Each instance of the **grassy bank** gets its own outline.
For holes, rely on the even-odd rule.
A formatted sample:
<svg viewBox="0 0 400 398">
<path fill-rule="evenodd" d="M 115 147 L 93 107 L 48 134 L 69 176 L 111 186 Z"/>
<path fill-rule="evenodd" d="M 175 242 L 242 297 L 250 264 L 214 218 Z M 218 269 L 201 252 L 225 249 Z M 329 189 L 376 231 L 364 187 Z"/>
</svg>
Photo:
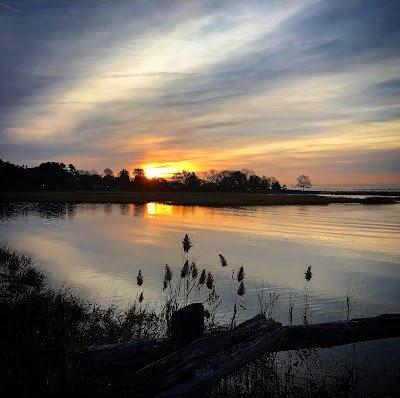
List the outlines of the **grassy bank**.
<svg viewBox="0 0 400 398">
<path fill-rule="evenodd" d="M 85 347 L 127 341 L 138 334 L 138 324 L 147 326 L 141 330 L 141 337 L 155 337 L 160 334 L 159 325 L 160 319 L 150 310 L 140 312 L 136 302 L 126 311 L 117 311 L 112 304 L 107 308 L 101 307 L 94 302 L 71 290 L 68 286 L 54 287 L 49 277 L 38 268 L 29 256 L 17 253 L 3 245 L 0 249 L 0 313 L 2 324 L 0 331 L 2 371 L 0 373 L 0 395 L 10 397 L 31 397 L 64 396 L 72 394 L 89 396 L 113 382 L 121 380 L 123 373 L 113 377 L 87 375 L 83 371 L 85 367 L 82 354 Z"/>
<path fill-rule="evenodd" d="M 336 197 L 326 197 L 301 193 L 302 194 L 294 194 L 282 193 L 278 194 L 256 193 L 226 193 L 220 192 L 216 193 L 192 192 L 110 192 L 60 191 L 16 191 L 14 192 L 0 192 L 0 202 L 25 202 L 58 203 L 122 203 L 143 204 L 153 202 L 165 203 L 174 205 L 193 206 L 210 206 L 214 207 L 231 206 L 272 206 L 295 205 L 326 205 L 336 203 L 386 204 L 396 203 L 396 197 L 377 197 L 365 199 Z"/>
</svg>

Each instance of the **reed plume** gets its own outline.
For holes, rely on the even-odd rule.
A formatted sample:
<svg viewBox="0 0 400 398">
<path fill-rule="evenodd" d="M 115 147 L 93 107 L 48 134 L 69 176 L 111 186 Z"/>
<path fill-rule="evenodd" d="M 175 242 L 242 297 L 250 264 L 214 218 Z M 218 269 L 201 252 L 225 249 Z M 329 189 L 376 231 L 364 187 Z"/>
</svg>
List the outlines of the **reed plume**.
<svg viewBox="0 0 400 398">
<path fill-rule="evenodd" d="M 189 265 L 188 260 L 186 260 L 182 268 L 181 273 L 181 278 L 185 278 L 189 273 Z"/>
<path fill-rule="evenodd" d="M 207 288 L 211 290 L 212 288 L 213 290 L 214 283 L 214 279 L 211 273 L 212 272 L 208 272 L 206 283 Z"/>
<path fill-rule="evenodd" d="M 310 265 L 305 273 L 305 279 L 308 281 L 310 281 L 312 277 L 311 266 L 312 265 Z"/>
<path fill-rule="evenodd" d="M 244 278 L 245 274 L 244 272 L 244 268 L 245 267 L 241 266 L 237 274 L 237 278 L 238 282 L 242 282 Z"/>
<path fill-rule="evenodd" d="M 137 277 L 137 284 L 138 286 L 142 286 L 143 282 L 143 278 L 141 270 L 140 269 Z"/>
<path fill-rule="evenodd" d="M 163 283 L 163 289 L 165 290 L 170 283 L 172 279 L 172 275 L 173 275 L 171 270 L 167 263 L 166 265 L 165 267 L 165 271 Z"/>
<path fill-rule="evenodd" d="M 182 242 L 184 252 L 187 253 L 188 253 L 191 247 L 193 246 L 188 235 L 189 234 L 186 234 Z"/>
<path fill-rule="evenodd" d="M 197 278 L 198 274 L 197 266 L 196 265 L 194 261 L 193 261 L 191 265 L 191 271 L 192 279 L 193 279 Z"/>
<path fill-rule="evenodd" d="M 239 296 L 243 296 L 245 293 L 245 288 L 243 280 L 240 283 L 240 284 L 237 291 L 237 295 Z"/>
<path fill-rule="evenodd" d="M 224 256 L 220 254 L 219 253 L 220 262 L 222 266 L 222 267 L 226 267 L 227 266 L 227 262 Z"/>
<path fill-rule="evenodd" d="M 202 271 L 199 279 L 199 283 L 200 285 L 204 285 L 204 284 L 206 280 L 206 271 L 204 268 L 203 271 Z"/>
</svg>

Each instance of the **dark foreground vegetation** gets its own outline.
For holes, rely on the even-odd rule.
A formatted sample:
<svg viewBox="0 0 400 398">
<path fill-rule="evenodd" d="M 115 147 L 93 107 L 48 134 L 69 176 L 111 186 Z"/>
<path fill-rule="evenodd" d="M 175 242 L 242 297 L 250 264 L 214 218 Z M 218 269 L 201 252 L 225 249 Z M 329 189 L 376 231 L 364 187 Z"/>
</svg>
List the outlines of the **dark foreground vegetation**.
<svg viewBox="0 0 400 398">
<path fill-rule="evenodd" d="M 134 305 L 129 311 L 120 313 L 112 306 L 105 309 L 88 301 L 78 294 L 71 291 L 67 286 L 51 287 L 51 281 L 34 264 L 30 257 L 15 252 L 4 246 L 0 248 L 0 270 L 1 274 L 0 307 L 2 326 L 0 330 L 0 337 L 2 344 L 2 368 L 0 376 L 0 396 L 27 397 L 63 396 L 70 394 L 89 395 L 109 384 L 107 378 L 90 377 L 83 373 L 82 353 L 85 346 L 104 344 L 128 340 L 136 334 L 135 329 L 138 323 L 139 312 Z M 149 336 L 154 337 L 158 331 L 158 318 L 150 311 L 140 315 L 142 323 L 146 323 L 146 331 L 141 333 L 145 337 Z"/>
<path fill-rule="evenodd" d="M 188 253 L 193 246 L 187 234 L 182 242 L 183 248 L 183 265 L 178 275 L 174 275 L 166 264 L 163 285 L 162 302 L 157 306 L 147 304 L 142 271 L 137 276 L 137 294 L 128 309 L 122 310 L 111 304 L 106 309 L 65 286 L 54 285 L 45 273 L 39 270 L 30 257 L 16 252 L 5 246 L 0 247 L 0 314 L 2 321 L 0 336 L 2 344 L 2 370 L 0 374 L 0 395 L 12 397 L 80 396 L 93 396 L 123 382 L 132 371 L 127 370 L 108 373 L 89 372 L 85 354 L 87 347 L 129 341 L 134 338 L 146 339 L 169 336 L 171 316 L 179 308 L 193 301 L 202 302 L 205 308 L 205 323 L 209 331 L 219 327 L 216 315 L 221 302 L 213 275 L 205 270 L 200 271 Z M 322 372 L 317 349 L 290 351 L 283 357 L 278 353 L 266 354 L 220 382 L 205 393 L 206 397 L 362 397 L 360 385 L 365 376 L 363 368 L 358 363 L 350 347 L 345 358 L 337 358 L 334 372 L 330 369 Z M 232 315 L 226 327 L 231 328 L 237 325 L 238 312 L 243 310 L 243 297 L 246 293 L 244 267 L 227 271 L 233 299 Z M 264 296 L 262 292 L 258 295 L 260 311 L 269 316 L 273 313 L 277 295 Z M 302 318 L 305 325 L 309 323 L 308 284 L 312 277 L 311 266 L 305 272 L 304 304 Z M 379 375 L 370 375 L 372 382 L 369 396 L 380 396 L 376 388 Z M 350 293 L 347 299 L 347 319 L 351 313 L 354 296 Z M 229 269 L 225 256 L 219 255 L 221 268 Z M 288 319 L 290 325 L 294 303 L 290 303 Z M 397 381 L 392 378 L 394 387 Z"/>
</svg>

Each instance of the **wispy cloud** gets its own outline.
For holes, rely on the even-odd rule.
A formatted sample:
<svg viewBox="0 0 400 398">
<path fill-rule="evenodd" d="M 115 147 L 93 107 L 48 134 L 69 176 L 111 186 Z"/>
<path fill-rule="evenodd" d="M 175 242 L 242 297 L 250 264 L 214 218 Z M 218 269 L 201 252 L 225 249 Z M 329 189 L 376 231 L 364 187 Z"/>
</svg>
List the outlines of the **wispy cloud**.
<svg viewBox="0 0 400 398">
<path fill-rule="evenodd" d="M 356 174 L 368 163 L 371 176 L 375 170 L 394 176 L 393 167 L 380 167 L 380 160 L 399 147 L 400 94 L 399 87 L 400 4 L 396 1 L 369 2 L 356 0 L 346 2 L 304 1 L 271 2 L 251 1 L 154 2 L 124 1 L 114 5 L 106 1 L 52 2 L 45 0 L 26 2 L 21 0 L 11 5 L 25 13 L 0 12 L 1 53 L 5 56 L 0 58 L 0 151 L 2 157 L 22 163 L 35 163 L 50 159 L 80 162 L 79 168 L 123 167 L 152 163 L 190 162 L 195 169 L 252 167 L 260 174 L 272 172 L 283 178 L 294 180 L 299 171 L 321 176 L 325 172 L 334 182 L 342 177 L 334 157 Z"/>
</svg>

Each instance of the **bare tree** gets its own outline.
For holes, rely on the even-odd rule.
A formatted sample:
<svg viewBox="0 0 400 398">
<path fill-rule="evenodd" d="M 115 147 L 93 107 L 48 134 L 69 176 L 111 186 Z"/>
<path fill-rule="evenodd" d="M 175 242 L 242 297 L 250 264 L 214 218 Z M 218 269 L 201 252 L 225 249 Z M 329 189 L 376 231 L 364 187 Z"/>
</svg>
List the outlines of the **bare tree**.
<svg viewBox="0 0 400 398">
<path fill-rule="evenodd" d="M 302 190 L 307 189 L 309 189 L 313 186 L 309 177 L 303 174 L 297 178 L 297 182 L 296 187 L 298 187 L 302 189 Z"/>
</svg>

